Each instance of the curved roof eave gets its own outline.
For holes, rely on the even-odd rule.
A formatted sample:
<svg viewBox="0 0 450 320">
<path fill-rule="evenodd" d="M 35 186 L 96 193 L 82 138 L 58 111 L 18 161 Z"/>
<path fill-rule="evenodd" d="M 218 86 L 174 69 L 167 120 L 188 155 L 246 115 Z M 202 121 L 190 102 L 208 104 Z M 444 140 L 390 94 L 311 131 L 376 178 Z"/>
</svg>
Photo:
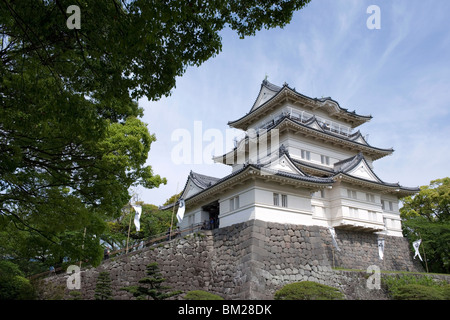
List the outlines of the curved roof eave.
<svg viewBox="0 0 450 320">
<path fill-rule="evenodd" d="M 266 129 L 267 135 L 272 129 L 276 129 L 279 126 L 285 121 L 287 120 L 301 127 L 306 129 L 313 130 L 313 132 L 337 139 L 345 143 L 353 144 L 360 147 L 369 149 L 373 153 L 379 153 L 378 157 L 374 157 L 373 160 L 376 160 L 393 153 L 395 150 L 392 148 L 387 149 L 375 147 L 370 145 L 364 140 L 367 144 L 363 144 L 352 139 L 346 139 L 337 135 L 328 132 L 323 130 L 318 130 L 307 125 L 292 119 L 288 116 L 284 116 L 276 123 L 275 123 L 270 127 Z M 224 163 L 226 158 L 231 156 L 232 153 L 236 152 L 237 146 L 225 154 L 213 157 L 213 161 L 221 163 Z M 248 137 L 244 138 L 248 140 Z"/>
<path fill-rule="evenodd" d="M 420 191 L 420 188 L 414 188 L 401 186 L 399 183 L 387 183 L 382 181 L 380 182 L 373 181 L 358 177 L 353 176 L 348 174 L 344 172 L 338 172 L 330 178 L 332 178 L 335 180 L 342 180 L 344 177 L 346 182 L 369 185 L 376 189 L 383 190 L 390 193 L 397 194 L 399 198 L 407 196 L 412 195 Z"/>
<path fill-rule="evenodd" d="M 228 125 L 232 127 L 236 124 L 238 124 L 247 118 L 254 115 L 259 111 L 264 110 L 269 105 L 278 97 L 280 96 L 282 92 L 289 92 L 302 98 L 310 101 L 314 103 L 318 103 L 325 104 L 329 102 L 332 104 L 336 111 L 345 115 L 359 120 L 356 126 L 357 126 L 372 119 L 371 115 L 366 116 L 358 114 L 354 111 L 350 112 L 347 108 L 342 108 L 337 101 L 334 100 L 329 97 L 325 98 L 312 98 L 296 91 L 295 88 L 289 87 L 286 83 L 281 87 L 276 86 L 272 84 L 266 80 L 264 80 L 259 93 L 252 107 L 249 112 L 240 118 L 232 121 L 228 121 Z M 255 104 L 263 87 L 264 86 L 276 93 L 276 94 L 262 104 L 256 108 L 253 108 Z M 263 83 L 265 81 L 271 86 L 278 88 L 280 88 L 278 92 L 274 89 Z"/>
<path fill-rule="evenodd" d="M 320 134 L 330 136 L 330 137 L 338 139 L 346 143 L 356 144 L 357 145 L 362 147 L 367 148 L 384 153 L 386 153 L 385 155 L 391 154 L 395 150 L 392 148 L 387 149 L 375 147 L 368 144 L 364 144 L 348 139 L 346 139 L 337 135 L 322 130 L 320 131 L 318 130 L 305 125 L 294 120 L 289 118 L 290 117 L 285 116 L 277 123 L 272 127 L 267 129 L 267 133 L 269 130 L 274 129 L 287 119 L 287 120 L 292 122 L 295 124 L 307 129 L 312 130 Z"/>
<path fill-rule="evenodd" d="M 264 169 L 257 165 L 253 164 L 245 164 L 244 167 L 224 177 L 211 186 L 206 188 L 199 192 L 185 199 L 186 203 L 204 194 L 214 188 L 220 188 L 224 183 L 241 174 L 248 170 L 256 170 L 261 176 L 268 177 L 273 176 L 276 178 L 286 178 L 292 181 L 297 181 L 306 185 L 304 187 L 317 188 L 323 187 L 334 184 L 334 180 L 331 178 L 322 178 L 310 176 L 303 176 L 292 174 L 286 172 L 278 171 L 268 172 L 271 170 Z"/>
</svg>

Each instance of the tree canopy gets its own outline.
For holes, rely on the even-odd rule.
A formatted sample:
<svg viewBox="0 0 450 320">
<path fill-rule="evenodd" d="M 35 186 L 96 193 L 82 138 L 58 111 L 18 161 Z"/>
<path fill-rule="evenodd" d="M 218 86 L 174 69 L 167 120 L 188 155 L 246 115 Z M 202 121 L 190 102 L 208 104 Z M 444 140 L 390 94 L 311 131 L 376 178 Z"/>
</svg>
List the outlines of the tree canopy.
<svg viewBox="0 0 450 320">
<path fill-rule="evenodd" d="M 422 186 L 416 195 L 407 197 L 403 199 L 403 207 L 400 209 L 404 234 L 411 242 L 420 238 L 422 239 L 420 252 L 424 260 L 423 250 L 425 252 L 427 265 L 430 271 L 450 273 L 450 177 L 430 181 L 430 185 Z"/>
<path fill-rule="evenodd" d="M 144 97 L 154 101 L 168 95 L 175 86 L 176 76 L 182 76 L 188 66 L 198 66 L 221 51 L 220 31 L 227 26 L 243 37 L 253 35 L 262 28 L 284 27 L 291 20 L 293 12 L 305 6 L 310 0 L 189 1 L 109 0 L 79 0 L 75 3 L 80 10 L 80 28 L 68 28 L 67 22 L 71 14 L 67 9 L 75 2 L 70 0 L 20 1 L 5 0 L 0 2 L 0 230 L 5 237 L 18 230 L 26 233 L 15 239 L 32 246 L 39 246 L 42 260 L 60 260 L 68 257 L 74 260 L 88 260 L 95 265 L 102 257 L 98 236 L 106 230 L 106 221 L 120 217 L 122 207 L 130 200 L 129 187 L 138 184 L 150 189 L 166 183 L 166 179 L 154 174 L 151 167 L 146 163 L 151 144 L 156 139 L 140 119 L 144 112 L 138 105 L 138 99 Z M 16 257 L 17 252 L 3 252 L 15 246 L 11 243 L 1 250 L 4 257 Z"/>
<path fill-rule="evenodd" d="M 140 231 L 136 231 L 135 224 L 131 222 L 131 228 L 130 221 L 134 220 L 135 212 L 126 208 L 123 210 L 122 215 L 118 218 L 107 222 L 107 227 L 101 238 L 105 244 L 114 251 L 115 250 L 126 248 L 126 242 L 128 235 L 128 230 L 129 226 L 130 230 L 129 247 L 137 245 L 142 241 L 146 241 L 155 237 L 165 235 L 171 224 L 172 212 L 171 210 L 160 210 L 157 206 L 150 204 L 142 204 L 142 213 L 140 219 Z"/>
</svg>

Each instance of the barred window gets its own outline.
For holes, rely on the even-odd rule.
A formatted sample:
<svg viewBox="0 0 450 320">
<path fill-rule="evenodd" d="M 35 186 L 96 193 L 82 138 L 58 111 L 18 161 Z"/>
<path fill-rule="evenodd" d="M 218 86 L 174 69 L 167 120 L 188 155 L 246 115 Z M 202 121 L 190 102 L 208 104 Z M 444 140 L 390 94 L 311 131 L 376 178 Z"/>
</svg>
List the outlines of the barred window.
<svg viewBox="0 0 450 320">
<path fill-rule="evenodd" d="M 279 206 L 279 194 L 277 193 L 273 193 L 273 203 L 275 206 Z"/>
<path fill-rule="evenodd" d="M 321 163 L 327 165 L 331 164 L 330 163 L 330 160 L 328 156 L 321 155 Z"/>
<path fill-rule="evenodd" d="M 301 151 L 301 158 L 306 160 L 310 160 L 310 151 L 302 150 Z"/>
<path fill-rule="evenodd" d="M 287 195 L 284 195 L 283 193 L 282 198 L 282 207 L 288 207 L 288 202 Z"/>
</svg>

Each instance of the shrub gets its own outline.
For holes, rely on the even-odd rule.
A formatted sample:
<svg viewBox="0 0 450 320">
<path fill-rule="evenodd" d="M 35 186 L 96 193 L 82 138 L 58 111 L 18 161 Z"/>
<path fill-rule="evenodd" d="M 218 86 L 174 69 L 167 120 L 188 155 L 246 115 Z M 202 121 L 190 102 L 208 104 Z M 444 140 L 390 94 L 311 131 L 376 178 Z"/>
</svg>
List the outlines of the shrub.
<svg viewBox="0 0 450 320">
<path fill-rule="evenodd" d="M 338 289 L 311 281 L 303 281 L 301 282 L 292 283 L 286 285 L 275 293 L 274 300 L 343 300 L 344 296 Z"/>
<path fill-rule="evenodd" d="M 443 300 L 444 297 L 441 291 L 437 287 L 433 286 L 429 286 L 417 284 L 409 284 L 398 287 L 395 294 L 393 294 L 393 298 L 397 300 Z"/>
<path fill-rule="evenodd" d="M 382 279 L 383 284 L 387 287 L 391 298 L 399 300 L 439 300 L 443 299 L 447 300 L 450 299 L 450 285 L 442 281 L 435 281 L 432 277 L 426 276 L 403 275 L 401 276 L 387 276 Z"/>
<path fill-rule="evenodd" d="M 188 291 L 184 298 L 186 300 L 224 300 L 221 296 L 214 294 L 201 290 Z"/>
<path fill-rule="evenodd" d="M 67 299 L 72 300 L 82 300 L 82 295 L 80 291 L 72 290 L 69 293 L 69 298 Z"/>
<path fill-rule="evenodd" d="M 443 286 L 442 289 L 443 296 L 445 300 L 450 300 L 450 284 L 447 284 Z"/>
</svg>

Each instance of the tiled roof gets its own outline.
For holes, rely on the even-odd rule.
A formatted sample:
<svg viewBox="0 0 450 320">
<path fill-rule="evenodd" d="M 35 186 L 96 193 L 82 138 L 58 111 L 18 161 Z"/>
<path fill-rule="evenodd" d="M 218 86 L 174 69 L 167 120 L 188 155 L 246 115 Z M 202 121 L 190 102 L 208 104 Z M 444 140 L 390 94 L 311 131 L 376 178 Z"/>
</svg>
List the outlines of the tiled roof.
<svg viewBox="0 0 450 320">
<path fill-rule="evenodd" d="M 191 170 L 190 175 L 190 176 L 195 184 L 199 187 L 203 189 L 209 187 L 217 182 L 221 178 L 218 178 L 201 174 L 197 173 L 196 173 Z"/>
<path fill-rule="evenodd" d="M 295 123 L 301 126 L 309 129 L 314 130 L 323 134 L 337 138 L 343 141 L 347 141 L 358 145 L 370 148 L 376 150 L 384 152 L 392 153 L 394 151 L 393 148 L 386 149 L 380 148 L 375 147 L 368 144 L 363 144 L 359 142 L 355 141 L 353 137 L 349 139 L 341 135 L 335 134 L 334 133 L 322 130 L 314 129 L 316 128 L 311 127 L 312 124 L 317 123 L 316 119 L 311 119 L 304 123 L 301 122 L 291 118 L 289 115 L 284 115 L 284 116 L 267 128 L 267 132 L 273 128 L 274 128 L 279 124 L 286 119 Z"/>
<path fill-rule="evenodd" d="M 273 84 L 266 79 L 265 78 L 262 82 L 262 86 L 264 86 L 268 88 L 270 90 L 279 92 L 277 91 L 279 91 L 283 88 L 278 86 L 274 84 Z"/>
<path fill-rule="evenodd" d="M 258 110 L 260 110 L 263 106 L 268 104 L 272 100 L 286 88 L 296 95 L 314 102 L 326 103 L 328 101 L 337 106 L 338 112 L 345 114 L 353 118 L 353 119 L 358 118 L 364 122 L 369 120 L 373 117 L 370 114 L 369 116 L 357 114 L 356 111 L 350 111 L 346 108 L 342 108 L 337 101 L 330 98 L 332 97 L 320 98 L 312 98 L 300 93 L 293 88 L 289 87 L 287 83 L 280 87 L 271 83 L 265 79 L 261 84 L 261 88 L 265 87 L 272 91 L 276 92 L 276 94 L 265 102 L 256 108 L 252 108 L 249 113 L 246 114 L 240 118 L 233 121 L 229 121 L 228 124 L 231 125 L 234 123 L 238 122 L 245 118 L 250 116 Z"/>
<path fill-rule="evenodd" d="M 295 174 L 278 170 L 272 170 L 265 167 L 268 164 L 254 164 L 246 163 L 242 168 L 222 178 L 217 178 L 196 173 L 191 171 L 187 180 L 188 182 L 190 177 L 202 190 L 186 199 L 184 200 L 188 200 L 202 193 L 215 186 L 217 186 L 233 177 L 237 176 L 245 171 L 250 168 L 257 170 L 263 174 L 261 175 L 272 175 L 306 182 L 321 185 L 330 185 L 334 183 L 334 180 L 330 178 L 326 178 L 316 177 L 308 175 L 303 175 Z M 174 204 L 170 204 L 159 209 L 164 210 L 172 207 Z M 183 193 L 186 187 L 187 181 L 184 189 L 182 193 Z M 175 204 L 177 206 L 178 201 Z"/>
<path fill-rule="evenodd" d="M 421 190 L 418 188 L 413 188 L 401 186 L 399 183 L 391 183 L 385 182 L 378 177 L 372 169 L 368 166 L 367 162 L 362 153 L 359 153 L 354 156 L 347 159 L 345 159 L 334 164 L 334 168 L 335 174 L 332 176 L 335 178 L 343 174 L 352 179 L 357 180 L 363 181 L 367 183 L 371 183 L 391 188 L 398 189 L 399 193 L 400 191 L 405 195 L 409 193 L 412 194 Z M 368 169 L 371 173 L 378 181 L 368 180 L 348 173 L 358 166 L 363 160 L 366 164 Z"/>
<path fill-rule="evenodd" d="M 360 152 L 354 156 L 340 161 L 335 163 L 334 166 L 334 171 L 337 172 L 348 172 L 357 166 L 361 161 L 365 160 L 364 155 Z"/>
</svg>

